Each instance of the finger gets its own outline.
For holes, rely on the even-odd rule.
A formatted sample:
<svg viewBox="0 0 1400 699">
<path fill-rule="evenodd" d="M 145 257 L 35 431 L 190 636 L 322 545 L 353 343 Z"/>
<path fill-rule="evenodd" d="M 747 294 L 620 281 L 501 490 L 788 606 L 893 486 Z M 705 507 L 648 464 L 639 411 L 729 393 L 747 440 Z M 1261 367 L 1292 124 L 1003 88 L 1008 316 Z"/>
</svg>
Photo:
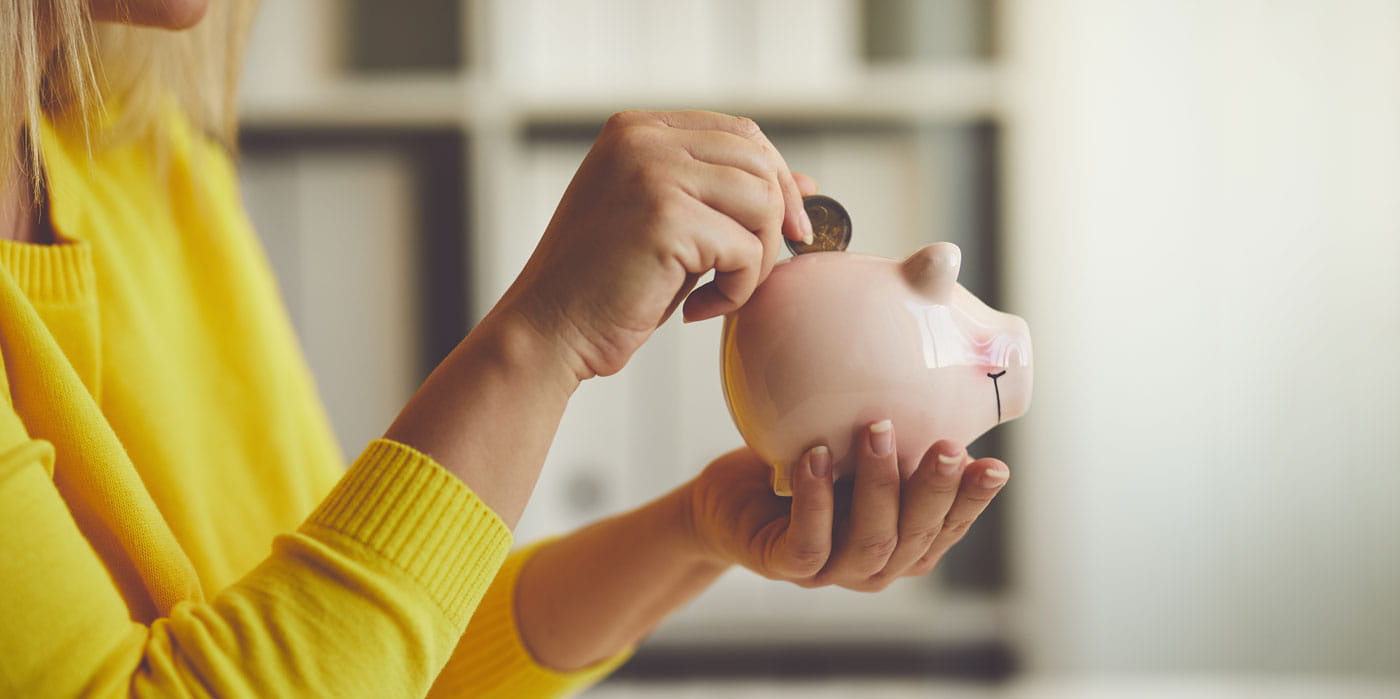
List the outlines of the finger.
<svg viewBox="0 0 1400 699">
<path fill-rule="evenodd" d="M 650 116 L 671 127 L 692 130 L 715 130 L 726 131 L 737 135 L 746 136 L 753 131 L 758 130 L 757 124 L 747 117 L 735 116 L 717 112 L 701 110 L 677 110 L 671 111 L 650 112 Z"/>
<path fill-rule="evenodd" d="M 759 279 L 765 280 L 783 249 L 784 224 L 788 215 L 789 193 L 781 182 L 787 167 L 775 149 L 764 141 L 758 142 L 730 132 L 711 130 L 707 131 L 686 131 L 681 144 L 697 163 L 724 167 L 695 168 L 690 188 L 716 197 L 710 204 L 730 214 L 729 207 L 740 209 L 732 213 L 747 215 L 742 220 L 748 228 L 758 234 L 765 249 Z M 737 172 L 748 173 L 757 179 L 743 180 Z"/>
<path fill-rule="evenodd" d="M 863 582 L 883 569 L 897 544 L 901 481 L 897 463 L 894 432 L 890 420 L 884 420 L 868 426 L 859 444 L 849 526 L 836 544 L 834 554 L 821 575 L 837 585 Z"/>
<path fill-rule="evenodd" d="M 776 174 L 784 195 L 785 215 L 782 230 L 784 236 L 793 240 L 811 242 L 812 228 L 802 203 L 802 196 L 785 160 L 754 121 L 744 117 L 737 117 L 710 112 L 680 111 L 656 113 L 659 119 L 670 126 L 692 130 L 717 130 L 735 134 L 759 144 L 770 151 L 777 164 Z"/>
<path fill-rule="evenodd" d="M 781 221 L 784 212 L 781 191 L 771 173 L 765 177 L 734 166 L 697 161 L 686 167 L 680 181 L 687 193 L 714 209 L 732 218 L 745 229 L 761 235 L 767 234 L 779 242 Z"/>
<path fill-rule="evenodd" d="M 902 490 L 897 546 L 880 575 L 885 578 L 894 578 L 902 575 L 927 553 L 940 532 L 958 493 L 964 465 L 969 462 L 965 450 L 952 441 L 943 440 L 934 444 L 924 455 L 916 471 L 908 478 Z"/>
<path fill-rule="evenodd" d="M 697 176 L 708 174 L 708 178 L 699 179 L 693 186 L 696 190 L 728 195 L 710 204 L 729 213 L 724 205 L 730 202 L 749 204 L 741 211 L 748 216 L 741 220 L 747 228 L 757 233 L 764 246 L 764 257 L 759 279 L 765 279 L 775 264 L 783 248 L 784 224 L 787 219 L 791 195 L 782 182 L 787 166 L 774 148 L 764 140 L 760 142 L 726 131 L 711 130 L 707 131 L 686 131 L 681 145 L 699 163 L 728 167 L 753 175 L 758 180 L 743 180 L 734 173 L 714 168 L 707 170 L 697 169 Z"/>
<path fill-rule="evenodd" d="M 810 449 L 792 475 L 792 498 L 789 525 L 780 541 L 776 564 L 777 572 L 791 579 L 808 578 L 818 573 L 827 562 L 831 550 L 834 503 L 830 453 L 824 445 Z"/>
<path fill-rule="evenodd" d="M 927 552 L 910 570 L 910 575 L 920 575 L 929 571 L 946 552 L 963 537 L 976 519 L 1005 485 L 1010 476 L 1008 467 L 998 459 L 984 458 L 967 465 L 961 479 L 959 493 L 945 518 L 942 528 Z"/>
<path fill-rule="evenodd" d="M 778 181 L 783 192 L 786 211 L 782 232 L 785 238 L 810 244 L 813 239 L 813 227 L 802 200 L 802 194 L 785 161 L 776 149 L 760 131 L 756 138 L 761 138 L 781 164 L 777 171 Z"/>
<path fill-rule="evenodd" d="M 819 188 L 815 180 L 806 174 L 797 172 L 791 172 L 794 180 L 798 187 L 800 193 L 803 197 L 815 195 L 819 193 Z"/>
<path fill-rule="evenodd" d="M 756 141 L 750 138 L 723 130 L 707 130 L 703 131 L 678 131 L 680 145 L 694 159 L 701 162 L 735 167 L 776 184 L 778 170 L 783 167 L 782 161 L 766 143 Z"/>
<path fill-rule="evenodd" d="M 687 299 L 698 282 L 701 275 L 693 273 L 688 273 L 685 280 L 662 315 L 658 325 L 664 324 L 685 299 Z"/>
<path fill-rule="evenodd" d="M 678 251 L 678 260 L 689 276 L 715 271 L 715 279 L 690 294 L 683 305 L 683 315 L 687 323 L 724 314 L 736 309 L 748 300 L 758 283 L 763 253 L 762 246 L 757 237 L 729 217 L 697 202 L 694 210 L 687 213 L 690 225 L 694 226 L 690 239 L 694 244 Z"/>
</svg>

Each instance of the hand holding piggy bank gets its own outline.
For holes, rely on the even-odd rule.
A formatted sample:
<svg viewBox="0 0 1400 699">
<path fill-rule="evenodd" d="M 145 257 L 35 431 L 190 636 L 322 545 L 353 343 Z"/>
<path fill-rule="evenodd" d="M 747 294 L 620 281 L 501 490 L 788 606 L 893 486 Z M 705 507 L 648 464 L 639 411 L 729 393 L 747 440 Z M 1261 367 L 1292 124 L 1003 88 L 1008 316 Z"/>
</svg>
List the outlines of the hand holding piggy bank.
<svg viewBox="0 0 1400 699">
<path fill-rule="evenodd" d="M 778 495 L 791 495 L 791 469 L 806 450 L 823 443 L 831 450 L 835 478 L 854 470 L 853 438 L 870 423 L 889 418 L 900 430 L 897 451 L 901 475 L 908 477 L 934 442 L 946 438 L 964 446 L 999 423 L 1023 415 L 1029 405 L 1032 381 L 1032 356 L 1028 327 L 1022 318 L 992 309 L 956 282 L 962 256 L 958 248 L 950 243 L 935 243 L 919 250 L 903 261 L 846 252 L 818 252 L 800 255 L 778 264 L 742 308 L 726 317 L 722 340 L 722 381 L 731 416 L 748 445 L 774 469 L 773 488 Z"/>
</svg>

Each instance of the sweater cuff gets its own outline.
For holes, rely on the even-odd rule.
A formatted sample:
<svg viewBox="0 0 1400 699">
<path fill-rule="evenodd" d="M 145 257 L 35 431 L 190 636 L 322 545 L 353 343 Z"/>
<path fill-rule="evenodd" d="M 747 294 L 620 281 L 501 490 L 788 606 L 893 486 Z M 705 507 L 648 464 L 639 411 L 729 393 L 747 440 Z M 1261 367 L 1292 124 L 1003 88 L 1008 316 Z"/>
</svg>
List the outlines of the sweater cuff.
<svg viewBox="0 0 1400 699">
<path fill-rule="evenodd" d="M 471 489 L 428 456 L 408 446 L 382 438 L 371 443 L 301 528 L 328 530 L 355 541 L 377 553 L 417 581 L 458 628 L 466 625 L 507 555 L 513 538 L 507 526 Z"/>
<path fill-rule="evenodd" d="M 526 647 L 520 635 L 516 615 L 515 593 L 520 573 L 531 556 L 549 540 L 536 542 L 511 554 L 493 583 L 491 592 L 472 618 L 458 653 L 468 649 L 465 667 L 454 668 L 449 663 L 449 669 L 466 670 L 457 674 L 466 676 L 441 676 L 431 696 L 534 697 L 555 697 L 575 694 L 598 682 L 612 673 L 632 657 L 636 648 L 629 647 L 588 667 L 569 672 L 560 672 L 541 665 Z"/>
</svg>

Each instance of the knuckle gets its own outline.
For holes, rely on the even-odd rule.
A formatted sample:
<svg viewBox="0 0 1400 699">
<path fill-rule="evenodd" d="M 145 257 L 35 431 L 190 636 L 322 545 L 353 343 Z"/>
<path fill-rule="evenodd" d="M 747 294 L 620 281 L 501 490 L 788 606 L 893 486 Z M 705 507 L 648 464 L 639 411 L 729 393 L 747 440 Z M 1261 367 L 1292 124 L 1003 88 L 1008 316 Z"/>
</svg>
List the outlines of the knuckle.
<svg viewBox="0 0 1400 699">
<path fill-rule="evenodd" d="M 932 572 L 936 565 L 938 559 L 931 557 L 922 558 L 912 566 L 905 575 L 912 577 L 919 577 Z"/>
<path fill-rule="evenodd" d="M 648 224 L 642 229 L 640 237 L 642 243 L 658 254 L 669 255 L 675 252 L 676 241 L 671 233 L 671 222 L 677 218 L 676 206 L 660 197 L 652 197 L 647 202 L 645 216 Z"/>
<path fill-rule="evenodd" d="M 931 545 L 943 528 L 941 523 L 930 527 L 923 527 L 915 528 L 901 535 L 900 539 L 910 543 L 917 548 L 925 548 Z"/>
<path fill-rule="evenodd" d="M 891 465 L 889 468 L 884 468 L 872 469 L 868 475 L 868 483 L 873 489 L 882 490 L 899 489 L 902 484 L 901 478 L 896 466 Z"/>
<path fill-rule="evenodd" d="M 662 130 L 645 124 L 630 124 L 619 128 L 616 132 L 615 137 L 620 146 L 630 151 L 647 151 L 659 144 L 662 136 Z M 638 160 L 638 166 L 645 171 L 653 171 L 659 169 L 653 166 L 658 160 L 654 158 L 647 158 Z"/>
<path fill-rule="evenodd" d="M 763 178 L 764 185 L 765 203 L 771 209 L 770 213 L 774 213 L 778 215 L 782 215 L 785 204 L 785 199 L 783 189 L 776 177 L 770 174 Z"/>
<path fill-rule="evenodd" d="M 692 268 L 699 263 L 699 259 L 702 253 L 696 250 L 696 245 L 683 235 L 678 234 L 672 227 L 664 225 L 653 226 L 649 234 L 649 243 L 657 258 L 664 261 L 676 261 L 686 267 L 688 273 L 693 272 Z"/>
<path fill-rule="evenodd" d="M 636 121 L 621 121 L 614 123 L 611 119 L 597 140 L 597 147 L 606 151 L 615 167 L 625 167 L 643 175 L 652 176 L 665 170 L 666 158 L 657 156 L 657 151 L 665 147 L 665 133 L 663 129 L 646 122 Z"/>
<path fill-rule="evenodd" d="M 949 479 L 941 481 L 932 477 L 927 477 L 922 480 L 920 484 L 928 493 L 944 497 L 953 496 L 958 492 L 960 485 L 956 479 Z"/>
<path fill-rule="evenodd" d="M 830 586 L 839 582 L 840 578 L 836 572 L 832 567 L 828 566 L 805 578 L 808 586 L 813 588 Z"/>
<path fill-rule="evenodd" d="M 929 551 L 917 561 L 911 568 L 910 575 L 923 575 L 932 571 L 941 560 L 947 549 L 941 548 Z"/>
<path fill-rule="evenodd" d="M 890 534 L 875 534 L 859 538 L 856 542 L 859 553 L 863 559 L 879 559 L 880 566 L 892 554 L 898 543 L 897 537 Z"/>
<path fill-rule="evenodd" d="M 767 205 L 771 204 L 775 196 L 781 196 L 781 190 L 778 186 L 776 179 L 770 172 L 764 171 L 748 173 L 753 177 L 759 180 L 758 185 L 755 189 L 759 192 L 761 192 L 763 203 Z"/>
<path fill-rule="evenodd" d="M 957 491 L 960 487 L 961 471 L 946 475 L 938 472 L 937 468 L 927 464 L 921 464 L 912 475 L 911 481 L 915 486 L 933 492 L 943 494 Z"/>
<path fill-rule="evenodd" d="M 649 204 L 652 216 L 657 223 L 673 225 L 679 224 L 691 218 L 692 214 L 688 211 L 684 201 L 665 188 L 658 187 L 649 197 Z M 668 240 L 672 236 L 666 236 Z"/>
<path fill-rule="evenodd" d="M 791 553 L 784 562 L 782 567 L 785 573 L 793 577 L 806 578 L 816 575 L 826 563 L 828 556 L 828 551 L 817 549 L 799 549 Z"/>
<path fill-rule="evenodd" d="M 745 243 L 748 247 L 747 255 L 749 260 L 754 263 L 761 263 L 765 253 L 764 245 L 758 236 L 749 236 L 749 243 Z M 802 508 L 803 510 L 818 511 L 826 509 L 819 506 L 809 506 Z"/>
<path fill-rule="evenodd" d="M 680 261 L 684 264 L 691 265 L 697 256 L 696 245 L 690 237 L 684 234 L 680 222 L 684 219 L 675 211 L 676 205 L 662 204 L 657 206 L 652 216 L 650 224 L 645 227 L 638 242 L 652 255 L 662 261 Z"/>
<path fill-rule="evenodd" d="M 969 494 L 964 498 L 965 502 L 975 506 L 979 510 L 986 507 L 991 502 L 995 495 L 995 491 L 994 493 L 983 495 L 975 495 Z"/>
<path fill-rule="evenodd" d="M 748 166 L 755 175 L 765 180 L 768 185 L 776 187 L 780 193 L 779 171 L 775 163 L 764 147 L 756 144 L 749 143 L 746 147 L 754 152 L 749 156 Z"/>
<path fill-rule="evenodd" d="M 757 123 L 751 118 L 742 116 L 732 116 L 735 132 L 746 137 L 752 137 L 762 133 L 761 129 Z"/>
<path fill-rule="evenodd" d="M 960 539 L 969 530 L 972 525 L 974 520 L 970 519 L 961 519 L 944 522 L 943 531 L 955 539 Z"/>
<path fill-rule="evenodd" d="M 757 235 L 750 235 L 754 242 L 750 243 L 745 243 L 745 247 L 742 253 L 743 257 L 739 262 L 740 266 L 733 271 L 739 275 L 746 285 L 751 285 L 755 291 L 757 286 L 763 282 L 763 275 L 764 253 Z M 808 512 L 813 513 L 820 513 L 819 508 L 810 506 L 795 510 L 796 513 Z"/>
<path fill-rule="evenodd" d="M 624 110 L 612 114 L 606 120 L 604 124 L 604 130 L 617 130 L 636 123 L 641 120 L 645 112 L 638 110 Z"/>
</svg>

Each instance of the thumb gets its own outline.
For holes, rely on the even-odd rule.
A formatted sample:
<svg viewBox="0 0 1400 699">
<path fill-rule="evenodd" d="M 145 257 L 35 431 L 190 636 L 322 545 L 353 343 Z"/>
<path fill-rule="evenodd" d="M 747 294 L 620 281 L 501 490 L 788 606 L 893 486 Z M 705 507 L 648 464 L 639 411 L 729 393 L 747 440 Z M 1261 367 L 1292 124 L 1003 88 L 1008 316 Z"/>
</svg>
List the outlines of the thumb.
<svg viewBox="0 0 1400 699">
<path fill-rule="evenodd" d="M 727 313 L 736 309 L 740 305 L 723 293 L 715 281 L 711 281 L 693 292 L 685 301 L 683 309 L 683 316 L 684 322 L 688 323 L 707 319 Z"/>
</svg>

